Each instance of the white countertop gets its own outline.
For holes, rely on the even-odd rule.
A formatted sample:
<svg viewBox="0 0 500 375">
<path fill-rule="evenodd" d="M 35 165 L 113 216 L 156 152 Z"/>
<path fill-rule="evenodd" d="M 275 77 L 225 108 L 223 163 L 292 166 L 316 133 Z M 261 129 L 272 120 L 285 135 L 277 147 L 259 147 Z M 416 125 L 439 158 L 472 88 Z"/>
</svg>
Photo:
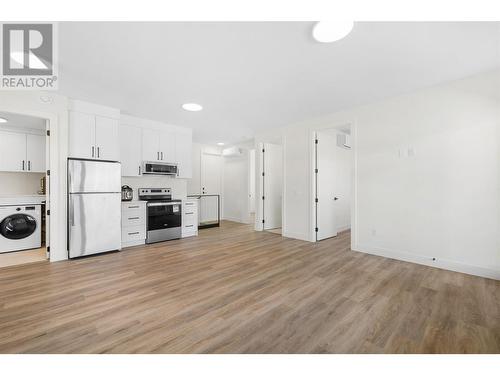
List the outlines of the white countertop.
<svg viewBox="0 0 500 375">
<path fill-rule="evenodd" d="M 0 195 L 0 205 L 25 205 L 42 204 L 46 199 L 45 195 Z"/>
</svg>

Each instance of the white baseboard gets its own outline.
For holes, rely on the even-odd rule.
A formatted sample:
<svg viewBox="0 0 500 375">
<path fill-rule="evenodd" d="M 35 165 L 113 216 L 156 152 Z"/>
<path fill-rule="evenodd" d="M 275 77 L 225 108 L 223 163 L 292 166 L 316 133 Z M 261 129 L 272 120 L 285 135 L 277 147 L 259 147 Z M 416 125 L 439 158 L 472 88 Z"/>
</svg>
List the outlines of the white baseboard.
<svg viewBox="0 0 500 375">
<path fill-rule="evenodd" d="M 339 227 L 337 229 L 338 234 L 339 233 L 345 231 L 350 230 L 351 226 L 350 225 L 347 225 Z"/>
<path fill-rule="evenodd" d="M 283 238 L 284 237 L 301 240 L 305 241 L 309 241 L 309 239 L 307 235 L 301 233 L 297 233 L 285 231 L 283 232 L 282 233 Z"/>
<path fill-rule="evenodd" d="M 235 222 L 239 223 L 248 224 L 248 221 L 243 220 L 240 218 L 229 217 L 225 217 L 220 220 L 222 220 Z"/>
<path fill-rule="evenodd" d="M 359 245 L 354 251 L 375 255 L 408 262 L 415 263 L 438 268 L 473 275 L 498 280 L 500 280 L 500 270 L 471 265 L 445 259 L 434 259 L 430 257 L 427 257 L 406 252 L 396 251 L 379 248 L 368 246 Z"/>
</svg>

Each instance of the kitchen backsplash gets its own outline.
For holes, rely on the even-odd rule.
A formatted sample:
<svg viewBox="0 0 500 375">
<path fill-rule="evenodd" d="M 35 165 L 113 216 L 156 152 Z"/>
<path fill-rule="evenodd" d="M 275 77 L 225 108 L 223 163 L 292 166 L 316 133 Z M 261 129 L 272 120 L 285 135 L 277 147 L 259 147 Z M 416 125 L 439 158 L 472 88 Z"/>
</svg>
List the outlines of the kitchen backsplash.
<svg viewBox="0 0 500 375">
<path fill-rule="evenodd" d="M 13 172 L 0 172 L 0 195 L 36 195 L 40 188 L 40 179 L 46 174 L 42 173 Z"/>
<path fill-rule="evenodd" d="M 140 177 L 122 177 L 122 185 L 126 185 L 130 186 L 133 190 L 133 199 L 137 201 L 138 195 L 138 188 L 172 188 L 173 199 L 186 199 L 187 189 L 187 179 L 182 179 L 174 178 L 166 176 L 142 176 Z"/>
</svg>

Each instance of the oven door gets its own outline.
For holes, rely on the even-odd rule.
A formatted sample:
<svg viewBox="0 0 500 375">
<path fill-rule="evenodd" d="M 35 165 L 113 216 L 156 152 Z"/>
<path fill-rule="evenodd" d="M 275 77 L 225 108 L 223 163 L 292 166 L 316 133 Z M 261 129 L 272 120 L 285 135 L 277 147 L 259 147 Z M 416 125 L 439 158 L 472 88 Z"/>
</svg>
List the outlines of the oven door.
<svg viewBox="0 0 500 375">
<path fill-rule="evenodd" d="M 150 243 L 162 241 L 179 238 L 181 237 L 182 214 L 181 209 L 182 205 L 181 202 L 151 202 L 147 204 L 147 237 L 146 242 Z"/>
</svg>

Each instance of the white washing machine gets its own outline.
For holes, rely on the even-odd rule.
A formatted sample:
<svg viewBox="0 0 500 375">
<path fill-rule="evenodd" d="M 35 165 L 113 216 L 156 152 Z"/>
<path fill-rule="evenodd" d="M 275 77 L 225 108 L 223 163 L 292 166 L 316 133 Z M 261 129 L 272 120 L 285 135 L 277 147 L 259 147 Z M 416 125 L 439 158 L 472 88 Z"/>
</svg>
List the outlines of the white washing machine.
<svg viewBox="0 0 500 375">
<path fill-rule="evenodd" d="M 37 248 L 41 247 L 41 204 L 33 205 L 0 205 L 0 253 Z"/>
</svg>

